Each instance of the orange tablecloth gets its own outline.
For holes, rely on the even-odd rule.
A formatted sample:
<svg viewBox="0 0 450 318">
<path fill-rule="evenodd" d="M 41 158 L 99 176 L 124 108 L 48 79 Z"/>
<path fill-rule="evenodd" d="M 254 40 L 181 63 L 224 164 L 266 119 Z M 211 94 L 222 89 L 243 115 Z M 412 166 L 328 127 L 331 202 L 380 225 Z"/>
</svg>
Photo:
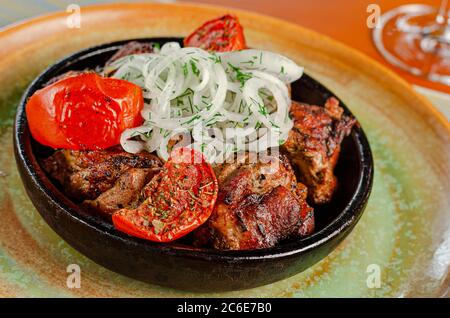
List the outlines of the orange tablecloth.
<svg viewBox="0 0 450 318">
<path fill-rule="evenodd" d="M 401 5 L 415 3 L 429 4 L 438 7 L 440 2 L 439 0 L 327 0 L 214 0 L 196 0 L 196 2 L 200 2 L 250 10 L 281 18 L 309 28 L 318 31 L 361 51 L 394 70 L 409 82 L 418 85 L 428 88 L 445 92 L 450 94 L 450 87 L 442 84 L 434 83 L 422 78 L 418 78 L 388 64 L 378 52 L 373 44 L 371 36 L 371 31 L 367 26 L 366 22 L 369 15 L 367 12 L 367 6 L 373 2 L 379 5 L 382 13 Z"/>
</svg>

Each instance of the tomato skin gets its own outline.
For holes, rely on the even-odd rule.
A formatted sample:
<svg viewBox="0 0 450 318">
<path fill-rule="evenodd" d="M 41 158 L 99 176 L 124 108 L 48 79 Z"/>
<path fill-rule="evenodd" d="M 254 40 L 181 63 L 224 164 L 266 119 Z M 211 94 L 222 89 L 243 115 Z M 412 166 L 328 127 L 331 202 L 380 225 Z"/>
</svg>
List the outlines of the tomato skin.
<svg viewBox="0 0 450 318">
<path fill-rule="evenodd" d="M 174 150 L 160 173 L 146 187 L 142 192 L 147 198 L 138 208 L 130 210 L 122 209 L 113 214 L 112 219 L 115 229 L 133 236 L 157 242 L 171 242 L 189 233 L 207 221 L 211 214 L 217 198 L 218 190 L 218 183 L 211 166 L 205 162 L 201 154 L 191 149 L 182 148 Z M 155 227 L 160 223 L 160 229 Z"/>
<path fill-rule="evenodd" d="M 141 88 L 129 82 L 122 80 L 102 77 L 94 73 L 86 73 L 60 80 L 34 93 L 28 101 L 26 108 L 26 112 L 28 123 L 32 136 L 41 144 L 54 148 L 60 148 L 76 150 L 92 150 L 105 149 L 120 143 L 120 134 L 126 129 L 138 126 L 143 122 L 140 112 L 143 106 L 143 98 Z"/>
<path fill-rule="evenodd" d="M 224 16 L 208 21 L 201 26 L 190 35 L 184 39 L 184 46 L 189 47 L 198 47 L 210 51 L 221 52 L 225 52 L 245 49 L 246 45 L 242 27 L 236 17 L 232 15 L 224 15 Z"/>
</svg>

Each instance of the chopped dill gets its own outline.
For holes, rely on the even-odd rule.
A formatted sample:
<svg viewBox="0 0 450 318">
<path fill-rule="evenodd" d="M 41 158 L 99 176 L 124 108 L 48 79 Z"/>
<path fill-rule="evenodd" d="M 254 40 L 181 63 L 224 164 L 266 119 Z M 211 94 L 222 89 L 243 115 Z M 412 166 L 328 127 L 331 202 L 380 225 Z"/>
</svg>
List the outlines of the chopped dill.
<svg viewBox="0 0 450 318">
<path fill-rule="evenodd" d="M 193 58 L 191 61 L 190 59 L 190 63 L 193 74 L 197 76 L 197 78 L 200 74 L 200 71 L 197 66 L 197 65 L 194 60 Z"/>
<path fill-rule="evenodd" d="M 228 62 L 229 67 L 235 72 L 235 76 L 237 80 L 241 83 L 241 87 L 242 87 L 246 84 L 244 83 L 251 78 L 252 78 L 252 76 L 251 74 L 242 72 L 240 68 L 235 66 Z"/>
<path fill-rule="evenodd" d="M 183 123 L 182 124 L 182 125 L 186 125 L 190 124 L 195 121 L 201 118 L 201 116 L 200 115 L 196 115 L 194 116 L 189 120 Z"/>
<path fill-rule="evenodd" d="M 221 57 L 217 55 L 214 53 L 213 52 L 209 58 L 210 59 L 215 63 L 217 64 L 222 62 Z"/>
<path fill-rule="evenodd" d="M 241 64 L 248 64 L 252 66 L 253 66 L 255 62 L 252 60 L 248 60 L 250 61 L 241 62 Z"/>
<path fill-rule="evenodd" d="M 153 43 L 152 46 L 153 49 L 157 51 L 159 51 L 161 47 L 160 43 Z"/>
<path fill-rule="evenodd" d="M 188 67 L 187 63 L 185 63 L 182 65 L 183 73 L 184 77 L 186 78 L 188 74 Z"/>
</svg>

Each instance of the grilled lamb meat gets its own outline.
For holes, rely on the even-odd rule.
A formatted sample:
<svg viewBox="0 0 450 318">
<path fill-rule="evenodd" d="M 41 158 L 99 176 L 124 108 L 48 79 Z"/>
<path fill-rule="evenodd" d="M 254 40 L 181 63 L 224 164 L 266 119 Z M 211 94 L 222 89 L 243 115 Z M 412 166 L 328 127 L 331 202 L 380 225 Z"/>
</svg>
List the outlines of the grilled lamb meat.
<svg viewBox="0 0 450 318">
<path fill-rule="evenodd" d="M 126 207 L 129 208 L 136 208 L 139 204 L 141 200 L 140 194 L 145 185 L 151 180 L 155 173 L 155 169 L 149 168 L 131 168 L 127 170 L 120 176 L 112 187 L 101 194 L 94 200 L 85 200 L 82 205 L 89 209 L 93 209 L 111 215 L 116 211 Z"/>
<path fill-rule="evenodd" d="M 270 247 L 285 239 L 304 236 L 312 233 L 314 226 L 313 210 L 305 201 L 307 187 L 297 182 L 295 175 L 286 157 L 282 155 L 278 157 L 273 156 L 264 158 L 253 164 L 248 163 L 248 154 L 240 163 L 227 163 L 215 168 L 220 188 L 215 208 L 208 222 L 193 235 L 197 245 L 208 243 L 219 249 L 232 249 L 236 250 L 265 248 Z M 205 242 L 205 237 L 210 237 L 210 242 Z"/>
<path fill-rule="evenodd" d="M 126 56 L 136 54 L 152 53 L 153 51 L 153 46 L 149 43 L 143 43 L 135 41 L 132 41 L 122 46 L 105 64 L 107 66 L 119 59 Z"/>
<path fill-rule="evenodd" d="M 64 186 L 67 195 L 78 201 L 91 200 L 85 203 L 108 214 L 122 205 L 130 205 L 137 199 L 136 195 L 151 177 L 158 172 L 162 162 L 155 156 L 146 152 L 138 154 L 131 154 L 117 148 L 113 148 L 107 150 L 89 151 L 59 150 L 42 162 L 43 168 L 50 176 Z"/>
<path fill-rule="evenodd" d="M 337 186 L 337 181 L 333 171 L 340 153 L 340 145 L 345 136 L 349 135 L 352 128 L 356 123 L 355 119 L 344 114 L 337 99 L 333 98 L 329 98 L 326 102 L 324 107 L 293 102 L 291 107 L 290 114 L 294 121 L 294 127 L 290 132 L 287 140 L 282 148 L 286 151 L 292 163 L 299 173 L 299 177 L 300 181 L 307 185 L 309 197 L 311 201 L 317 204 L 321 204 L 329 202 Z"/>
</svg>

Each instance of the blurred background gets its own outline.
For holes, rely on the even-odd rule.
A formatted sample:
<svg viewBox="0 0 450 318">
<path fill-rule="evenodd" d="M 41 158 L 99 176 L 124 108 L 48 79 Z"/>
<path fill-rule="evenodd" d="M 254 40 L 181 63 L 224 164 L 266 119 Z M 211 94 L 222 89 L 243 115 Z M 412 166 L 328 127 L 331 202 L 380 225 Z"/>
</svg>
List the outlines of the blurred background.
<svg viewBox="0 0 450 318">
<path fill-rule="evenodd" d="M 410 4 L 417 4 L 426 5 L 436 8 L 443 6 L 448 10 L 448 0 L 397 0 L 275 0 L 196 0 L 195 2 L 204 3 L 248 10 L 269 15 L 301 25 L 327 35 L 360 51 L 390 68 L 412 84 L 420 92 L 428 97 L 436 107 L 450 119 L 450 85 L 421 76 L 416 76 L 395 65 L 380 53 L 380 49 L 374 44 L 373 27 L 368 24 L 373 14 L 377 14 L 377 9 L 383 15 L 398 7 Z M 56 11 L 65 11 L 70 4 L 76 4 L 81 6 L 95 4 L 118 2 L 136 2 L 138 1 L 78 0 L 0 0 L 0 28 L 12 23 L 38 15 Z M 441 62 L 450 68 L 450 55 L 446 55 Z M 386 36 L 392 35 L 392 30 L 383 30 L 382 34 Z M 176 2 L 170 0 L 152 2 Z M 433 11 L 433 20 L 436 15 Z M 182 0 L 177 0 L 177 2 L 185 2 Z M 450 26 L 447 30 L 450 34 Z"/>
</svg>

